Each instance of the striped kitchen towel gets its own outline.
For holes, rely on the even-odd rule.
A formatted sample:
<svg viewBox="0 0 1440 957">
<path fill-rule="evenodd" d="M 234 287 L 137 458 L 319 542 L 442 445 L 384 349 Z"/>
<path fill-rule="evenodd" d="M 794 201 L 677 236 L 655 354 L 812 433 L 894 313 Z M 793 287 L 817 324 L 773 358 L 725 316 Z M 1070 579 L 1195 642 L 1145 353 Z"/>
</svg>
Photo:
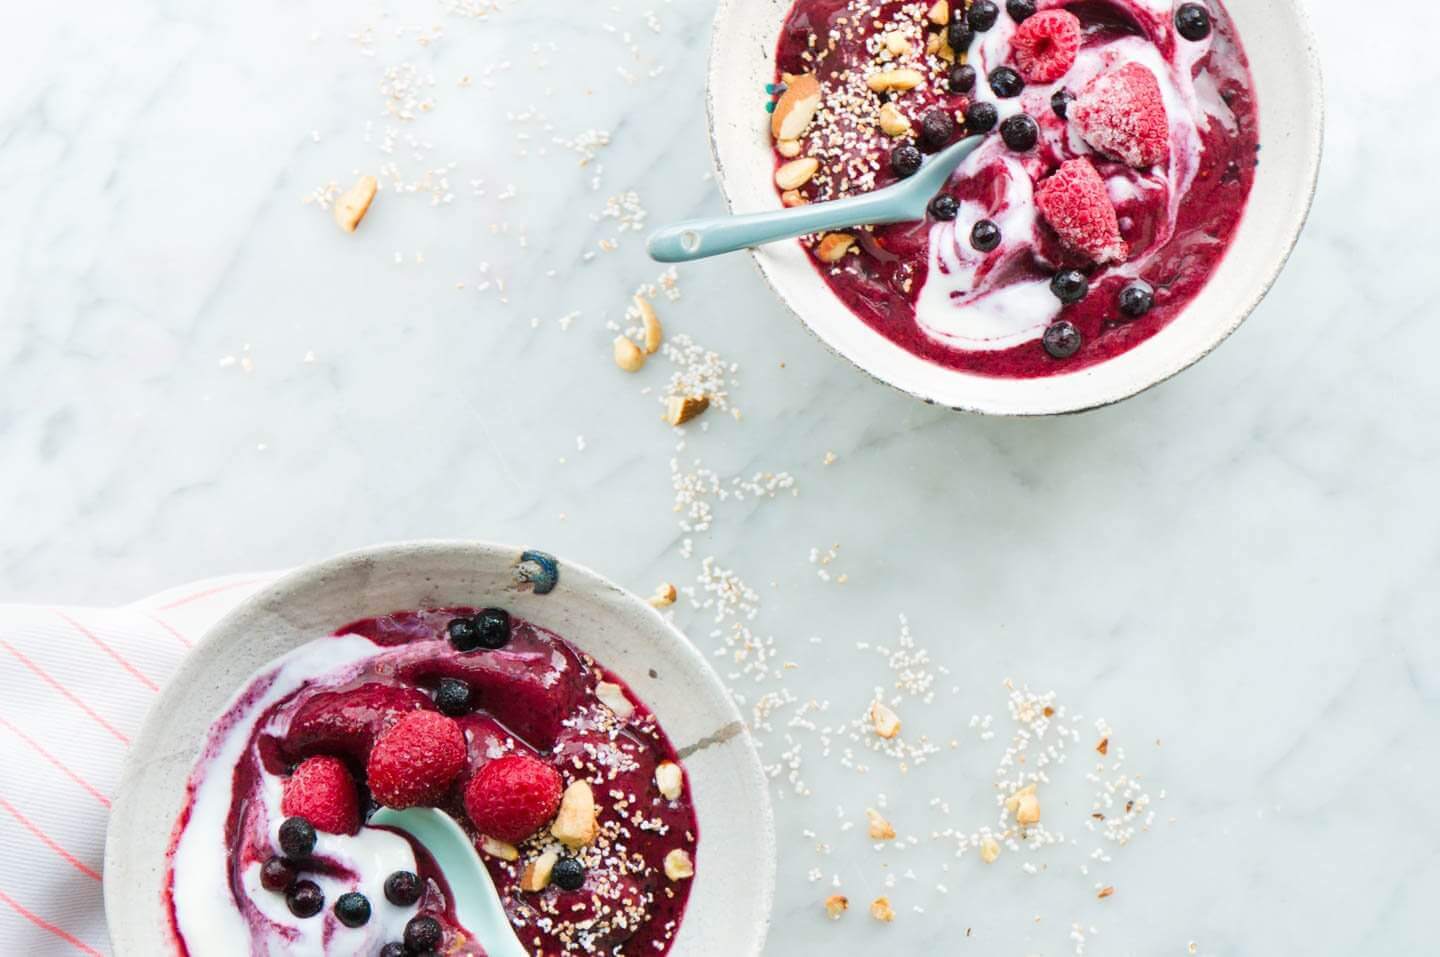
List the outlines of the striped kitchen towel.
<svg viewBox="0 0 1440 957">
<path fill-rule="evenodd" d="M 154 698 L 198 636 L 235 605 L 272 580 L 274 575 L 244 575 L 200 582 L 115 609 L 44 606 L 0 606 L 0 848 L 0 955 L 110 955 L 101 892 L 104 838 L 111 797 L 119 781 L 123 759 Z"/>
</svg>

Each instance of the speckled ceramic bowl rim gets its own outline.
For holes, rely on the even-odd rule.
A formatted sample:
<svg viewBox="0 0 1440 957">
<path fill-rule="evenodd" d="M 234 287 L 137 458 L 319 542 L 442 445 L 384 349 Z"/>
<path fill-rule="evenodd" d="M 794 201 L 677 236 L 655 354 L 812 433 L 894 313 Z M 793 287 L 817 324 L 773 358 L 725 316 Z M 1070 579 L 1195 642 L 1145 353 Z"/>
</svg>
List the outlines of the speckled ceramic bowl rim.
<svg viewBox="0 0 1440 957">
<path fill-rule="evenodd" d="M 1001 403 L 942 396 L 883 374 L 821 332 L 807 315 L 807 307 L 784 292 L 772 271 L 775 267 L 766 257 L 763 247 L 750 249 L 751 258 L 766 284 L 785 307 L 825 347 L 877 381 L 927 402 L 960 411 L 1004 417 L 1023 417 L 1072 414 L 1105 407 L 1141 393 L 1169 379 L 1211 353 L 1242 324 L 1270 291 L 1289 259 L 1307 221 L 1317 186 L 1324 140 L 1324 88 L 1317 45 L 1307 12 L 1298 0 L 1256 0 L 1286 8 L 1300 38 L 1304 62 L 1295 66 L 1302 71 L 1310 98 L 1303 127 L 1314 133 L 1297 180 L 1303 186 L 1289 212 L 1291 223 L 1286 241 L 1274 248 L 1272 261 L 1250 295 L 1227 320 L 1214 323 L 1212 333 L 1194 349 L 1177 353 L 1149 375 L 1136 377 L 1133 382 L 1075 401 L 1055 403 L 1039 397 L 1027 402 Z M 725 164 L 716 124 L 720 111 L 716 94 L 721 84 L 739 82 L 758 90 L 771 75 L 737 78 L 726 73 L 723 25 L 742 7 L 758 5 L 761 0 L 718 0 L 713 23 L 707 75 L 706 103 L 708 136 L 717 183 L 731 212 L 750 212 L 752 208 L 741 209 Z M 1261 53 L 1247 44 L 1246 52 L 1253 65 Z M 1262 99 L 1261 143 L 1265 143 L 1265 107 Z M 1190 312 L 1189 307 L 1170 324 L 1183 322 Z M 1024 381 L 1040 384 L 1036 391 L 1043 391 L 1044 378 Z M 824 294 L 834 296 L 816 275 Z M 780 204 L 771 189 L 772 209 Z M 787 10 L 793 0 L 777 0 Z M 1247 0 L 1227 0 L 1232 7 Z M 1245 216 L 1253 215 L 1253 198 Z M 768 51 L 773 67 L 773 42 Z M 956 373 L 957 377 L 982 378 Z"/>
<path fill-rule="evenodd" d="M 146 883 L 124 852 L 133 842 L 125 827 L 145 813 L 141 807 L 147 776 L 168 757 L 160 753 L 161 729 L 178 703 L 186 701 L 207 657 L 227 654 L 230 644 L 245 637 L 236 627 L 278 607 L 356 566 L 378 568 L 424 556 L 438 562 L 456 552 L 484 567 L 511 568 L 512 590 L 543 595 L 545 586 L 533 584 L 537 567 L 531 556 L 551 557 L 503 544 L 475 541 L 423 540 L 361 548 L 294 570 L 240 603 L 207 631 L 156 700 L 128 754 L 108 825 L 104 865 L 104 899 L 115 957 L 154 957 L 124 943 L 130 936 L 116 934 L 117 925 L 129 927 L 154 921 L 157 914 L 137 906 L 135 883 Z M 766 778 L 749 732 L 734 703 L 706 659 L 673 624 L 648 603 L 585 566 L 557 558 L 561 585 L 540 601 L 565 601 L 567 593 L 578 595 L 577 601 L 616 611 L 614 626 L 646 632 L 641 641 L 682 673 L 675 680 L 687 687 L 702 687 L 709 721 L 700 722 L 708 731 L 689 743 L 672 737 L 684 761 L 700 752 L 725 754 L 725 773 L 742 799 L 725 807 L 726 831 L 739 831 L 746 838 L 731 856 L 743 856 L 743 883 L 730 882 L 716 894 L 742 894 L 758 922 L 752 929 L 735 932 L 748 943 L 743 949 L 689 948 L 686 953 L 726 957 L 760 954 L 768 934 L 775 882 L 775 827 Z M 701 848 L 696 877 L 704 872 L 707 831 L 714 836 L 717 815 L 713 809 L 700 817 Z M 681 719 L 635 689 L 668 731 Z M 152 822 L 168 845 L 173 819 Z M 186 768 L 192 765 L 201 743 L 197 739 L 186 758 Z M 253 672 L 244 672 L 226 696 L 234 694 Z M 564 636 L 586 651 L 585 636 Z M 742 868 L 732 861 L 725 875 L 731 877 Z M 685 914 L 688 921 L 695 906 L 693 899 Z M 683 719 L 690 726 L 697 711 Z M 425 583 L 444 589 L 427 576 Z M 162 837 L 152 831 L 148 840 Z"/>
</svg>

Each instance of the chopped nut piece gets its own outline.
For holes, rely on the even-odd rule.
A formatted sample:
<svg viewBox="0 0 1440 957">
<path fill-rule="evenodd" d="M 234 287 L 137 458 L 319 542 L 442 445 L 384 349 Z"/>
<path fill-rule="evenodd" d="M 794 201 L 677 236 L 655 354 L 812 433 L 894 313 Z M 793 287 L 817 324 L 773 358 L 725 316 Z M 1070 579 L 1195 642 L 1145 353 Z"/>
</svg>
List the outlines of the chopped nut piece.
<svg viewBox="0 0 1440 957">
<path fill-rule="evenodd" d="M 602 681 L 597 683 L 595 691 L 596 697 L 622 720 L 627 719 L 634 713 L 635 707 L 625 694 L 621 686 L 612 682 Z"/>
<path fill-rule="evenodd" d="M 949 23 L 950 17 L 950 10 L 948 0 L 937 0 L 930 8 L 928 12 L 928 17 L 931 23 L 938 26 L 945 26 Z"/>
<path fill-rule="evenodd" d="M 666 403 L 665 420 L 673 426 L 679 426 L 695 418 L 704 412 L 709 406 L 709 398 L 705 396 L 670 396 Z"/>
<path fill-rule="evenodd" d="M 888 923 L 894 921 L 895 913 L 888 898 L 883 896 L 874 900 L 870 906 L 870 913 L 871 917 L 878 921 Z"/>
<path fill-rule="evenodd" d="M 1097 899 L 1104 899 L 1112 896 L 1115 892 L 1115 888 L 1112 886 L 1106 886 L 1099 891 L 1097 895 Z"/>
<path fill-rule="evenodd" d="M 819 109 L 821 102 L 821 88 L 818 79 L 812 74 L 805 74 L 786 79 L 787 89 L 778 100 L 771 116 L 771 130 L 773 139 L 778 141 L 799 139 L 802 135 Z"/>
<path fill-rule="evenodd" d="M 677 800 L 683 792 L 683 785 L 684 779 L 683 772 L 679 765 L 670 761 L 663 761 L 656 766 L 654 777 L 658 788 L 663 796 L 668 800 Z"/>
<path fill-rule="evenodd" d="M 378 190 L 378 182 L 375 176 L 366 175 L 359 178 L 355 184 L 337 199 L 333 209 L 334 219 L 338 226 L 345 231 L 353 233 L 366 214 Z"/>
<path fill-rule="evenodd" d="M 593 793 L 588 781 L 580 780 L 571 784 L 565 789 L 557 816 L 551 827 L 551 834 L 562 843 L 571 848 L 583 847 L 593 842 L 599 831 Z"/>
<path fill-rule="evenodd" d="M 802 148 L 801 142 L 796 139 L 778 140 L 776 147 L 778 153 L 782 156 L 788 158 L 793 158 L 799 156 Z"/>
<path fill-rule="evenodd" d="M 908 91 L 920 85 L 923 81 L 923 76 L 918 70 L 903 68 L 899 69 L 881 71 L 868 77 L 867 84 L 873 92 L 901 91 Z"/>
<path fill-rule="evenodd" d="M 1015 815 L 1017 823 L 1023 826 L 1028 826 L 1039 822 L 1041 818 L 1040 804 L 1036 795 L 1032 793 L 1023 795 L 1019 799 Z"/>
<path fill-rule="evenodd" d="M 903 31 L 896 30 L 885 33 L 882 39 L 883 47 L 891 54 L 897 57 L 902 56 L 910 50 L 910 40 Z"/>
<path fill-rule="evenodd" d="M 688 852 L 680 848 L 676 848 L 667 853 L 663 861 L 664 871 L 667 877 L 672 881 L 687 879 L 693 876 L 694 872 L 693 862 Z"/>
<path fill-rule="evenodd" d="M 943 37 L 938 33 L 927 34 L 925 51 L 927 55 L 934 55 L 938 54 Z"/>
<path fill-rule="evenodd" d="M 909 119 L 892 103 L 885 103 L 879 111 L 879 124 L 882 132 L 892 137 L 903 136 L 911 131 L 912 125 Z"/>
<path fill-rule="evenodd" d="M 877 735 L 886 739 L 892 739 L 900 733 L 901 723 L 897 714 L 883 702 L 877 700 L 871 704 L 870 715 L 873 728 Z"/>
<path fill-rule="evenodd" d="M 786 190 L 781 195 L 781 199 L 784 206 L 789 207 L 793 207 L 808 204 L 808 200 L 797 190 Z"/>
<path fill-rule="evenodd" d="M 659 349 L 663 338 L 663 328 L 653 306 L 648 299 L 636 294 L 633 301 L 640 315 L 644 331 L 644 350 L 647 355 L 655 354 Z"/>
<path fill-rule="evenodd" d="M 810 180 L 819 169 L 819 161 L 812 157 L 804 157 L 790 161 L 780 166 L 775 173 L 775 182 L 783 190 L 797 189 Z"/>
<path fill-rule="evenodd" d="M 981 859 L 987 864 L 992 863 L 999 858 L 1001 849 L 1000 844 L 992 837 L 987 835 L 981 839 L 979 851 Z"/>
<path fill-rule="evenodd" d="M 1103 756 L 1108 754 L 1108 750 L 1109 744 L 1108 737 L 1104 737 L 1098 742 L 1095 749 L 1099 754 Z"/>
<path fill-rule="evenodd" d="M 527 863 L 522 874 L 520 885 L 521 890 L 532 893 L 542 891 L 549 885 L 554 866 L 559 857 L 558 848 L 550 847 L 540 855 Z"/>
<path fill-rule="evenodd" d="M 614 340 L 613 347 L 613 355 L 616 365 L 626 372 L 635 372 L 642 368 L 645 363 L 646 358 L 645 354 L 637 344 L 627 336 L 621 335 Z"/>
<path fill-rule="evenodd" d="M 829 263 L 839 262 L 855 243 L 854 237 L 846 233 L 829 233 L 822 237 L 817 247 L 816 252 L 818 257 L 822 262 Z"/>
<path fill-rule="evenodd" d="M 678 597 L 677 589 L 672 583 L 662 582 L 648 601 L 655 608 L 667 607 L 674 604 Z"/>
<path fill-rule="evenodd" d="M 848 897 L 838 894 L 834 894 L 826 898 L 824 904 L 827 915 L 831 920 L 838 920 L 848 909 Z"/>
<path fill-rule="evenodd" d="M 518 850 L 512 845 L 485 835 L 482 842 L 482 850 L 492 856 L 507 861 L 516 861 L 519 856 Z"/>
<path fill-rule="evenodd" d="M 871 840 L 891 840 L 896 837 L 896 833 L 890 823 L 874 809 L 867 809 L 866 814 L 868 822 L 868 832 Z"/>
<path fill-rule="evenodd" d="M 1032 783 L 1016 791 L 1006 799 L 1004 806 L 1007 812 L 1013 815 L 1017 811 L 1020 799 L 1025 795 L 1034 794 L 1036 788 L 1036 784 Z"/>
</svg>

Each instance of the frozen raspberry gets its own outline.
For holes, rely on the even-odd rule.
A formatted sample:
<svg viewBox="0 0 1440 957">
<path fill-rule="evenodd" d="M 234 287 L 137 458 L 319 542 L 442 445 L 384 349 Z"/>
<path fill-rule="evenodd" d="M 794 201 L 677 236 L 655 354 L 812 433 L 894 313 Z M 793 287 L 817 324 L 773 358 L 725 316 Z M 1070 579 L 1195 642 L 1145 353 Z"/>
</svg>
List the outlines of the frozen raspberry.
<svg viewBox="0 0 1440 957">
<path fill-rule="evenodd" d="M 473 776 L 465 789 L 464 804 L 471 821 L 481 833 L 511 843 L 521 843 L 546 824 L 559 808 L 564 784 L 560 774 L 549 765 L 529 755 L 513 754 L 490 761 Z"/>
<path fill-rule="evenodd" d="M 1119 231 L 1117 215 L 1106 190 L 1105 183 L 1088 159 L 1078 158 L 1066 162 L 1052 175 L 1040 183 L 1036 191 L 1036 203 L 1042 215 L 1065 245 L 1098 264 L 1123 261 L 1128 255 L 1128 248 Z"/>
<path fill-rule="evenodd" d="M 1058 79 L 1066 73 L 1074 63 L 1082 42 L 1081 23 L 1075 15 L 1065 10 L 1046 10 L 1024 20 L 1015 31 L 1011 43 L 1015 62 L 1026 81 L 1032 83 L 1048 83 Z"/>
<path fill-rule="evenodd" d="M 316 756 L 304 760 L 284 783 L 281 810 L 287 817 L 298 816 L 306 818 L 320 831 L 348 835 L 357 832 L 359 824 L 359 811 L 355 785 L 350 773 L 342 761 L 332 756 Z"/>
<path fill-rule="evenodd" d="M 385 806 L 398 809 L 416 806 L 432 806 L 439 802 L 466 762 L 466 744 L 464 734 L 453 719 L 430 711 L 419 711 L 403 716 L 379 736 L 367 762 L 367 777 L 373 797 Z"/>
<path fill-rule="evenodd" d="M 1068 111 L 1086 142 L 1100 152 L 1118 159 L 1135 168 L 1142 168 L 1164 162 L 1169 156 L 1169 125 L 1159 85 L 1153 73 L 1141 64 L 1131 62 L 1096 77 L 1080 93 Z"/>
</svg>

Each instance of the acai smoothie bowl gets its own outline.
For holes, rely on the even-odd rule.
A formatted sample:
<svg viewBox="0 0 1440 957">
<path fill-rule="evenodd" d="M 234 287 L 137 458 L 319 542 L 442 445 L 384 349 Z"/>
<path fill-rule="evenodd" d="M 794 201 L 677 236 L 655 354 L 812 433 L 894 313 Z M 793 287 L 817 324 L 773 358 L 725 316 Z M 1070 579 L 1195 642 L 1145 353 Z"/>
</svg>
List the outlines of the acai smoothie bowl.
<svg viewBox="0 0 1440 957">
<path fill-rule="evenodd" d="M 764 942 L 773 878 L 773 835 L 763 776 L 735 707 L 697 652 L 649 605 L 589 572 L 540 552 L 477 544 L 423 543 L 357 552 L 288 576 L 216 626 L 157 704 L 138 742 L 115 804 L 106 851 L 106 907 L 116 955 L 379 955 L 756 954 Z"/>
<path fill-rule="evenodd" d="M 774 290 L 827 344 L 873 375 L 931 402 L 996 414 L 1046 414 L 1100 406 L 1143 390 L 1203 356 L 1243 321 L 1277 275 L 1305 219 L 1318 167 L 1322 124 L 1319 77 L 1308 26 L 1291 0 L 729 0 L 717 15 L 709 94 L 712 143 L 723 189 L 736 212 L 795 207 L 865 194 L 913 176 L 931 156 L 968 137 L 980 143 L 957 167 L 920 221 L 838 230 L 759 248 L 755 258 Z"/>
</svg>

